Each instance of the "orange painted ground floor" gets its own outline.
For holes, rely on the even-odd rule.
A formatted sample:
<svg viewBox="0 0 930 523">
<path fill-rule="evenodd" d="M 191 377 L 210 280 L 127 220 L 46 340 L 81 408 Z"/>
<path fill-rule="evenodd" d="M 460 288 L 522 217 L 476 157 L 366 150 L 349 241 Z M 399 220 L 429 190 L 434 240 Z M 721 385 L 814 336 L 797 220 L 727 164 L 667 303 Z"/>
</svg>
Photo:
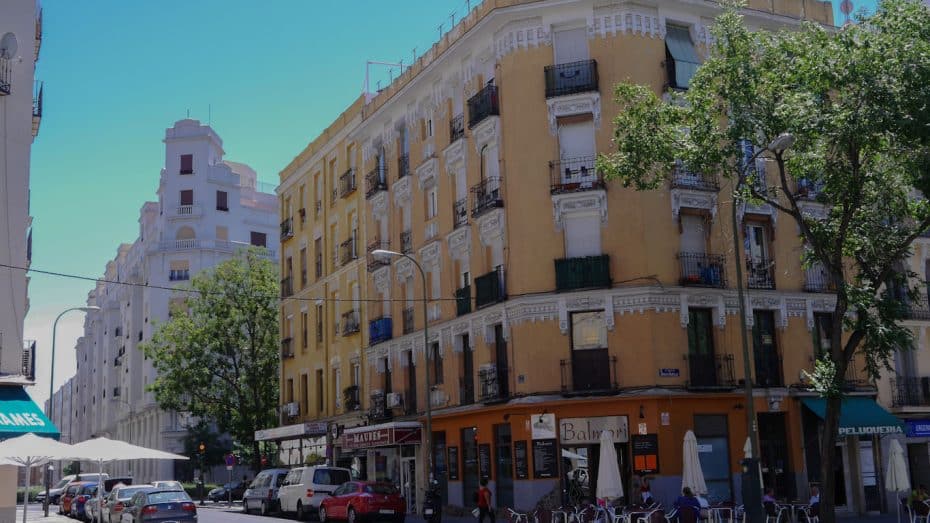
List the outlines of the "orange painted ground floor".
<svg viewBox="0 0 930 523">
<path fill-rule="evenodd" d="M 743 394 L 737 391 L 692 393 L 676 390 L 651 389 L 607 397 L 529 396 L 498 404 L 478 404 L 438 410 L 432 415 L 434 473 L 447 505 L 470 508 L 481 478 L 488 480 L 497 507 L 533 508 L 545 497 L 555 506 L 594 496 L 597 483 L 601 432 L 608 431 L 613 439 L 627 500 L 639 501 L 642 476 L 648 479 L 651 494 L 668 505 L 680 494 L 682 467 L 682 443 L 687 430 L 695 431 L 700 459 L 711 501 L 741 501 L 742 461 L 747 456 L 747 410 Z M 809 402 L 814 398 L 783 389 L 756 389 L 754 399 L 763 481 L 779 498 L 808 500 L 811 482 L 819 482 L 821 421 Z M 424 460 L 425 420 L 422 416 L 378 424 L 334 427 L 329 454 L 333 463 L 351 468 L 358 478 L 392 482 L 400 488 L 414 509 L 422 498 L 426 475 Z M 853 512 L 886 511 L 889 504 L 881 482 L 887 440 L 904 435 L 866 428 L 849 430 L 833 438 L 841 453 L 836 469 L 838 510 Z M 869 396 L 860 400 L 875 403 Z"/>
</svg>

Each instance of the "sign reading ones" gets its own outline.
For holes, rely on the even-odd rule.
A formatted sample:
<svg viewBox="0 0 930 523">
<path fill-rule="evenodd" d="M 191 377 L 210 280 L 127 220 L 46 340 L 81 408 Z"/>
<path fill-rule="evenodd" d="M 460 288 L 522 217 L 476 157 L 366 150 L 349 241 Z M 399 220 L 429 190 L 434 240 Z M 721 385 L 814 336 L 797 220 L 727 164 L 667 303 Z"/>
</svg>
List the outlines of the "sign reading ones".
<svg viewBox="0 0 930 523">
<path fill-rule="evenodd" d="M 561 444 L 566 445 L 582 445 L 599 443 L 602 432 L 606 431 L 610 433 L 613 441 L 617 443 L 625 443 L 629 441 L 628 421 L 626 416 L 607 416 L 605 417 L 579 418 L 563 418 L 559 421 Z"/>
</svg>

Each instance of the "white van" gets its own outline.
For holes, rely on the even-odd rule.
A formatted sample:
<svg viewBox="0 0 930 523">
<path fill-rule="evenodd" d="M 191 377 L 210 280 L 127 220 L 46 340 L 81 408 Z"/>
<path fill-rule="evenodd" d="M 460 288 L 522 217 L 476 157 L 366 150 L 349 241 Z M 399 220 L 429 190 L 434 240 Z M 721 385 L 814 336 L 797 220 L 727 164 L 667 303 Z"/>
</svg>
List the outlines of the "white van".
<svg viewBox="0 0 930 523">
<path fill-rule="evenodd" d="M 281 511 L 286 514 L 295 514 L 298 520 L 302 520 L 318 511 L 321 501 L 332 494 L 340 485 L 351 480 L 351 473 L 349 469 L 326 466 L 295 467 L 288 474 L 279 490 L 278 495 Z"/>
</svg>

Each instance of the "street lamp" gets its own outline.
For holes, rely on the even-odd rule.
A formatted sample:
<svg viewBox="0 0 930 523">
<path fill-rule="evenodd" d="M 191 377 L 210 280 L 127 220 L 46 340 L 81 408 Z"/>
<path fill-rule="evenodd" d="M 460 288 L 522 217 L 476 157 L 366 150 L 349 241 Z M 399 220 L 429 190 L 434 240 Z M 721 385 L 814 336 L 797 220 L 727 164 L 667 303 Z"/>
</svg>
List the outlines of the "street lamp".
<svg viewBox="0 0 930 523">
<path fill-rule="evenodd" d="M 760 154 L 766 151 L 774 152 L 778 157 L 794 144 L 795 138 L 791 133 L 783 133 L 773 139 L 767 147 L 758 151 L 749 158 L 741 168 L 731 207 L 733 245 L 736 259 L 736 278 L 742 352 L 744 371 L 744 393 L 746 406 L 747 430 L 750 441 L 751 457 L 745 460 L 743 484 L 751 487 L 743 490 L 744 504 L 751 523 L 763 522 L 763 515 L 761 501 L 761 489 L 759 469 L 759 452 L 757 428 L 753 398 L 753 387 L 751 378 L 750 351 L 746 326 L 746 313 L 743 284 L 742 254 L 737 215 L 737 198 L 739 190 L 744 181 L 749 168 Z"/>
<path fill-rule="evenodd" d="M 373 257 L 384 260 L 393 257 L 403 257 L 408 259 L 416 266 L 420 273 L 422 281 L 424 333 L 424 345 L 426 393 L 426 450 L 427 454 L 426 467 L 426 473 L 427 483 L 426 490 L 429 491 L 432 481 L 432 418 L 430 372 L 430 353 L 428 333 L 428 315 L 426 277 L 425 272 L 417 260 L 407 254 L 383 249 L 377 249 L 372 252 Z"/>
<path fill-rule="evenodd" d="M 56 337 L 57 331 L 57 324 L 61 317 L 67 313 L 73 311 L 80 311 L 84 312 L 99 311 L 101 307 L 95 306 L 81 306 L 67 309 L 61 312 L 56 318 L 53 324 L 53 333 L 51 355 L 49 393 L 48 409 L 47 416 L 51 422 L 53 415 L 53 405 L 55 358 Z M 45 517 L 48 517 L 49 505 L 49 492 L 48 481 L 46 481 L 46 494 L 44 504 L 44 509 Z"/>
</svg>

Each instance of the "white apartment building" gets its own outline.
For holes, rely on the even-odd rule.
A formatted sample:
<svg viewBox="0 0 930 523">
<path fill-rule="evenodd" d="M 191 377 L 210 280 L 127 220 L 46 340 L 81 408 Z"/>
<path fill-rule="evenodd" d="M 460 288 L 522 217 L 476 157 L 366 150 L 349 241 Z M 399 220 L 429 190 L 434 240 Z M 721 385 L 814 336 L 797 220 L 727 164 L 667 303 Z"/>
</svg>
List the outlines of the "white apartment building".
<svg viewBox="0 0 930 523">
<path fill-rule="evenodd" d="M 172 452 L 182 452 L 187 423 L 178 413 L 161 411 L 147 388 L 156 378 L 155 368 L 138 347 L 150 339 L 158 324 L 168 321 L 171 302 L 185 296 L 167 289 L 186 286 L 193 275 L 227 260 L 250 245 L 264 247 L 268 256 L 275 257 L 279 243 L 277 200 L 272 188 L 258 184 L 255 171 L 246 165 L 223 160 L 222 141 L 210 126 L 185 118 L 167 130 L 165 138 L 165 167 L 161 170 L 157 201 L 142 204 L 139 221 L 139 236 L 132 244 L 120 244 L 115 257 L 108 262 L 102 279 L 88 295 L 87 303 L 101 308 L 85 315 L 84 334 L 76 343 L 76 374 L 67 385 L 69 393 L 59 389 L 54 398 L 59 408 L 61 399 L 69 395 L 69 412 L 59 423 L 66 427 L 73 443 L 101 435 Z M 173 461 L 118 463 L 111 472 L 131 473 L 139 483 L 175 477 Z"/>
</svg>

